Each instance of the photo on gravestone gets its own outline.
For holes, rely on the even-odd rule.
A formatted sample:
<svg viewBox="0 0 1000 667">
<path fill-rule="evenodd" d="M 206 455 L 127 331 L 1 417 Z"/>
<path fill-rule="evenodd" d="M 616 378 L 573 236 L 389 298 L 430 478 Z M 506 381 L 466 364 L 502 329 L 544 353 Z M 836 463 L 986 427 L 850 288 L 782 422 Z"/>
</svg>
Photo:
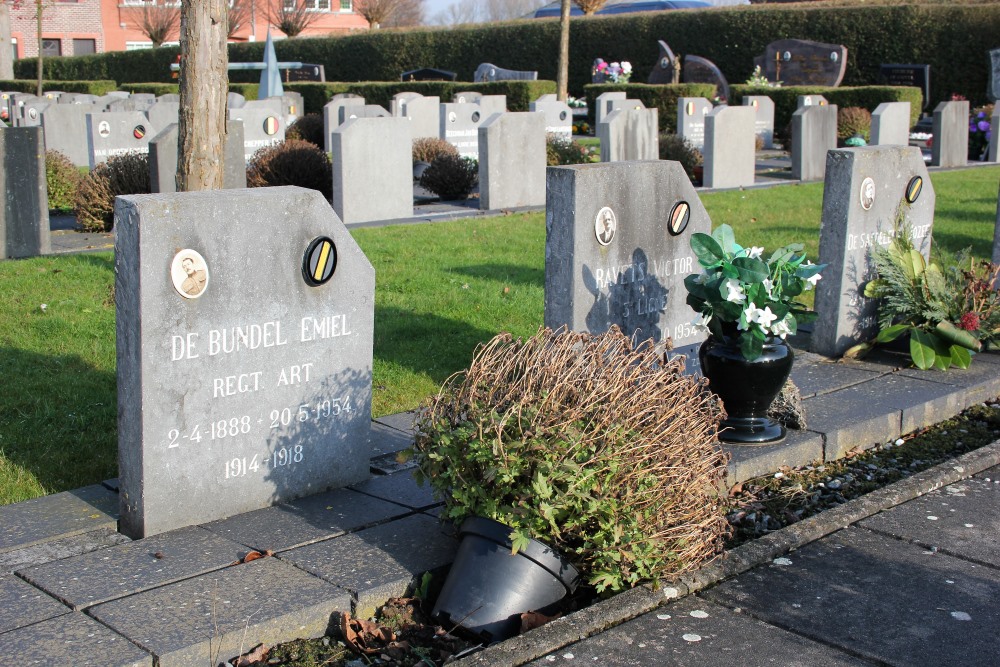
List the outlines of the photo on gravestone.
<svg viewBox="0 0 1000 667">
<path fill-rule="evenodd" d="M 935 195 L 918 147 L 876 146 L 871 147 L 832 150 L 828 153 L 820 236 L 819 263 L 828 265 L 816 287 L 815 308 L 818 315 L 811 337 L 811 351 L 830 357 L 838 357 L 855 345 L 869 341 L 878 333 L 877 301 L 864 297 L 864 286 L 872 279 L 871 248 L 889 245 L 900 223 L 907 227 L 917 250 L 927 259 L 930 251 Z"/>
<path fill-rule="evenodd" d="M 696 264 L 689 242 L 692 232 L 710 233 L 711 221 L 680 164 L 672 161 L 626 161 L 550 168 L 547 173 L 545 326 L 553 328 L 564 326 L 573 331 L 603 333 L 615 325 L 637 342 L 648 340 L 687 356 L 690 370 L 704 336 L 691 327 L 695 315 L 687 304 L 683 280 Z"/>
<path fill-rule="evenodd" d="M 294 187 L 124 196 L 116 201 L 116 319 L 119 403 L 119 467 L 122 532 L 136 538 L 226 517 L 365 480 L 369 473 L 374 270 L 320 192 Z"/>
</svg>

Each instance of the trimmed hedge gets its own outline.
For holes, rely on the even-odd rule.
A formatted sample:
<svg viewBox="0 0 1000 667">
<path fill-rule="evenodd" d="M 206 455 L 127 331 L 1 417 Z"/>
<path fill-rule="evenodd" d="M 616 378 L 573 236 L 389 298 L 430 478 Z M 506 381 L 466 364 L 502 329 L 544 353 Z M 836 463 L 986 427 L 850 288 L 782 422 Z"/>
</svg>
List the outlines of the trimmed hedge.
<svg viewBox="0 0 1000 667">
<path fill-rule="evenodd" d="M 118 88 L 116 82 L 111 80 L 83 80 L 75 81 L 53 80 L 43 80 L 43 91 L 60 91 L 69 93 L 90 94 L 101 96 Z M 35 93 L 37 89 L 37 80 L 0 80 L 0 90 L 15 92 Z"/>
<path fill-rule="evenodd" d="M 377 104 L 388 110 L 395 95 L 402 92 L 414 92 L 427 96 L 439 96 L 442 102 L 450 102 L 456 93 L 467 91 L 479 92 L 485 95 L 506 95 L 508 111 L 528 111 L 530 102 L 545 94 L 556 94 L 556 83 L 552 81 L 502 81 L 485 83 L 459 82 L 341 82 L 319 83 L 290 83 L 284 85 L 284 89 L 302 94 L 306 113 L 322 113 L 323 106 L 336 94 L 351 93 L 364 97 L 367 104 Z"/>
<path fill-rule="evenodd" d="M 715 92 L 715 86 L 711 84 L 682 84 L 657 85 L 643 84 L 591 84 L 584 87 L 588 105 L 588 121 L 592 127 L 596 127 L 595 116 L 596 98 L 603 93 L 617 91 L 627 92 L 629 99 L 639 99 L 648 108 L 658 108 L 658 123 L 660 132 L 677 133 L 677 100 L 682 97 L 702 97 L 711 98 Z"/>
<path fill-rule="evenodd" d="M 926 63 L 932 67 L 931 106 L 957 92 L 976 104 L 985 102 L 990 67 L 988 55 L 1000 33 L 1000 3 L 830 7 L 805 3 L 793 5 L 758 5 L 647 13 L 609 17 L 582 17 L 571 20 L 571 53 L 570 90 L 578 95 L 590 79 L 590 66 L 594 59 L 629 60 L 634 66 L 634 81 L 645 81 L 658 57 L 657 40 L 664 39 L 677 54 L 697 54 L 715 62 L 732 84 L 747 80 L 755 58 L 771 40 L 792 37 L 845 45 L 849 51 L 844 85 L 853 86 L 875 83 L 881 63 Z M 553 20 L 527 20 L 452 29 L 381 30 L 340 37 L 278 40 L 274 46 L 279 59 L 323 64 L 329 79 L 397 81 L 403 71 L 428 66 L 451 70 L 468 79 L 481 62 L 492 62 L 509 69 L 538 70 L 540 79 L 556 79 L 559 21 Z M 169 64 L 176 59 L 177 48 L 163 46 L 157 49 L 46 59 L 49 78 L 66 80 L 113 79 L 119 82 L 170 80 Z M 261 62 L 264 43 L 230 44 L 230 61 Z M 14 63 L 18 77 L 31 78 L 35 60 L 22 59 Z M 254 72 L 232 72 L 233 82 L 253 82 Z"/>
</svg>

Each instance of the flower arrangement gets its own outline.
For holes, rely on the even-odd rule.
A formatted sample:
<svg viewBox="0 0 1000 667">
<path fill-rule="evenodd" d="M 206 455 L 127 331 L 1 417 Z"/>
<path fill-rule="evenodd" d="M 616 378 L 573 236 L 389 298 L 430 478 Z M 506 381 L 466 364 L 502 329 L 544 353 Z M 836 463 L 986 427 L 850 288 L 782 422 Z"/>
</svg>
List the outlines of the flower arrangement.
<svg viewBox="0 0 1000 667">
<path fill-rule="evenodd" d="M 782 83 L 781 81 L 770 82 L 764 74 L 760 65 L 756 65 L 750 77 L 745 82 L 749 86 L 776 88 L 781 87 Z"/>
<path fill-rule="evenodd" d="M 571 108 L 587 108 L 587 103 L 585 98 L 579 98 L 571 96 L 568 96 L 566 101 L 567 105 Z"/>
<path fill-rule="evenodd" d="M 991 124 L 990 117 L 992 110 L 992 105 L 979 110 L 971 115 L 969 121 L 969 131 L 968 156 L 970 160 L 984 160 L 988 149 L 991 137 Z"/>
<path fill-rule="evenodd" d="M 711 236 L 701 233 L 692 234 L 690 245 L 704 271 L 700 274 L 690 274 L 684 280 L 688 293 L 687 302 L 699 315 L 694 325 L 719 340 L 738 337 L 741 351 L 745 359 L 752 361 L 761 356 L 765 341 L 775 336 L 784 339 L 787 335 L 796 333 L 798 324 L 814 320 L 817 314 L 795 299 L 815 286 L 825 265 L 816 265 L 806 260 L 802 244 L 790 244 L 777 250 L 765 261 L 762 247 L 743 248 L 735 242 L 733 231 L 728 225 L 720 225 Z"/>
<path fill-rule="evenodd" d="M 594 62 L 592 73 L 592 79 L 595 83 L 600 82 L 609 81 L 613 83 L 628 83 L 632 73 L 632 66 L 628 61 L 614 62 L 608 64 L 602 58 L 597 58 Z"/>
<path fill-rule="evenodd" d="M 592 134 L 592 129 L 590 125 L 586 121 L 581 121 L 581 122 L 573 124 L 572 128 L 572 133 L 575 135 L 588 135 Z"/>
</svg>

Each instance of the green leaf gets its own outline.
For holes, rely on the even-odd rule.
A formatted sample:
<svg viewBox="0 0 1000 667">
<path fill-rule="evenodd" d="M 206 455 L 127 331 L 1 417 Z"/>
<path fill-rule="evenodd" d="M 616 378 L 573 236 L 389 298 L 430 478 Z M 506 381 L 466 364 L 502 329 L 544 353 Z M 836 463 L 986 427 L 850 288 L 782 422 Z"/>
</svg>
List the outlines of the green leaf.
<svg viewBox="0 0 1000 667">
<path fill-rule="evenodd" d="M 927 370 L 934 366 L 935 357 L 934 344 L 934 338 L 931 334 L 919 329 L 915 328 L 911 330 L 910 339 L 910 350 L 911 358 L 916 366 L 923 370 Z"/>
<path fill-rule="evenodd" d="M 730 226 L 726 224 L 721 225 L 713 231 L 712 236 L 718 243 L 725 254 L 731 254 L 734 252 L 735 240 L 734 232 Z"/>
<path fill-rule="evenodd" d="M 752 361 L 760 357 L 763 349 L 763 341 L 749 332 L 745 332 L 740 336 L 741 351 L 745 359 Z"/>
<path fill-rule="evenodd" d="M 684 278 L 684 284 L 687 290 L 690 294 L 702 299 L 707 298 L 707 293 L 705 287 L 700 280 L 701 276 L 698 274 L 690 274 Z"/>
<path fill-rule="evenodd" d="M 895 324 L 879 332 L 876 338 L 876 342 L 881 343 L 886 343 L 895 340 L 905 332 L 913 328 L 911 325 L 905 324 Z"/>
<path fill-rule="evenodd" d="M 692 250 L 697 257 L 699 262 L 703 267 L 710 268 L 718 265 L 724 258 L 724 254 L 722 248 L 716 240 L 710 236 L 702 233 L 694 233 L 691 238 L 690 243 Z"/>
<path fill-rule="evenodd" d="M 512 545 L 511 554 L 516 554 L 520 551 L 522 551 L 528 547 L 530 543 L 530 537 L 520 531 L 511 531 L 510 538 Z"/>
<path fill-rule="evenodd" d="M 740 257 L 733 260 L 732 265 L 738 273 L 738 277 L 742 282 L 751 283 L 760 283 L 769 277 L 768 265 L 758 259 L 753 259 L 745 257 Z"/>
<path fill-rule="evenodd" d="M 959 345 L 951 345 L 950 350 L 951 360 L 952 364 L 961 369 L 967 369 L 970 367 L 972 359 L 972 353 L 966 348 Z"/>
<path fill-rule="evenodd" d="M 935 356 L 934 367 L 940 370 L 945 371 L 949 369 L 952 364 L 952 360 L 950 350 L 950 345 L 941 337 L 931 334 L 934 341 Z"/>
<path fill-rule="evenodd" d="M 935 328 L 936 333 L 952 344 L 959 345 L 970 350 L 977 352 L 981 351 L 982 346 L 980 341 L 968 331 L 959 328 L 950 322 L 942 321 L 937 324 Z"/>
<path fill-rule="evenodd" d="M 867 282 L 864 287 L 863 293 L 866 298 L 881 298 L 887 290 L 889 286 L 889 282 L 879 278 Z"/>
</svg>

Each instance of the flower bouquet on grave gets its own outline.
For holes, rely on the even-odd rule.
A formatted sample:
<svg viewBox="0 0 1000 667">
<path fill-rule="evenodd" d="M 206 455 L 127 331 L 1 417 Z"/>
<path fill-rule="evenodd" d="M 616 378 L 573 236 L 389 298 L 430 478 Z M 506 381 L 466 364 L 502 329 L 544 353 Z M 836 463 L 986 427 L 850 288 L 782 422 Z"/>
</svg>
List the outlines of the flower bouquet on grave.
<svg viewBox="0 0 1000 667">
<path fill-rule="evenodd" d="M 608 63 L 598 57 L 594 62 L 592 70 L 592 83 L 603 83 L 607 82 L 616 83 L 629 83 L 632 72 L 632 67 L 629 61 L 625 61 Z"/>
<path fill-rule="evenodd" d="M 993 105 L 989 105 L 977 111 L 974 111 L 969 120 L 968 160 L 981 161 L 986 159 L 991 137 L 991 122 L 990 117 L 992 113 Z"/>
</svg>

